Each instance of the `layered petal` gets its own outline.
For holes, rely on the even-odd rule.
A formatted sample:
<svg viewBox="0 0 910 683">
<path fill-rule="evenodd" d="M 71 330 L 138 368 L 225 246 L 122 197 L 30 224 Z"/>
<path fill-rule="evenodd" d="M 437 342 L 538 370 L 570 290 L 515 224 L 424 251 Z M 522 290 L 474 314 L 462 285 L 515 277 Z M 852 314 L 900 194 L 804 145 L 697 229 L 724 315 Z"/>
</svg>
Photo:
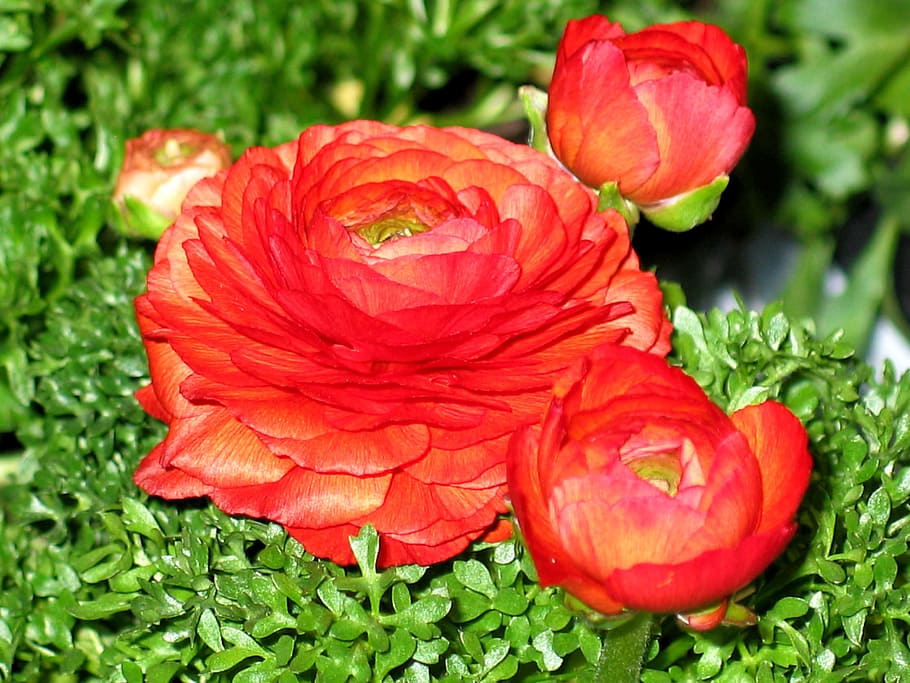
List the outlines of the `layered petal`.
<svg viewBox="0 0 910 683">
<path fill-rule="evenodd" d="M 512 439 L 506 460 L 509 495 L 522 534 L 544 585 L 559 585 L 593 609 L 612 615 L 627 610 L 687 613 L 721 601 L 748 584 L 780 554 L 796 531 L 795 512 L 806 489 L 811 465 L 805 429 L 783 405 L 771 402 L 745 408 L 728 417 L 706 397 L 694 381 L 659 358 L 635 349 L 604 346 L 595 350 L 557 385 L 540 432 L 528 428 Z"/>
<path fill-rule="evenodd" d="M 594 41 L 576 51 L 564 62 L 559 64 L 549 87 L 549 104 L 547 112 L 547 128 L 554 154 L 586 184 L 596 187 L 610 181 L 617 181 L 623 194 L 629 194 L 639 187 L 657 170 L 660 160 L 657 135 L 651 123 L 648 110 L 639 100 L 632 86 L 624 55 L 621 50 L 608 41 Z"/>
<path fill-rule="evenodd" d="M 250 148 L 232 167 L 191 190 L 181 215 L 163 236 L 136 311 L 148 353 L 152 382 L 137 395 L 150 414 L 168 423 L 169 434 L 137 470 L 136 481 L 149 492 L 171 498 L 206 495 L 225 511 L 278 521 L 312 553 L 343 563 L 354 562 L 346 539 L 368 523 L 381 534 L 380 564 L 441 562 L 496 527 L 504 509 L 505 453 L 511 432 L 539 421 L 553 382 L 583 355 L 604 342 L 626 343 L 663 355 L 669 348 L 669 329 L 655 277 L 641 272 L 619 214 L 597 214 L 595 195 L 544 154 L 472 129 L 399 128 L 371 121 L 308 128 L 295 142 L 272 149 Z"/>
<path fill-rule="evenodd" d="M 760 470 L 763 496 L 762 516 L 759 529 L 770 530 L 792 520 L 808 486 L 812 465 L 812 460 L 807 448 L 807 434 L 801 423 L 785 406 L 773 401 L 768 401 L 761 404 L 746 407 L 732 414 L 731 418 L 738 431 L 743 434 L 756 458 Z"/>
<path fill-rule="evenodd" d="M 627 195 L 639 205 L 651 204 L 708 184 L 718 176 L 730 172 L 744 152 L 755 128 L 754 116 L 748 108 L 740 105 L 732 92 L 719 86 L 713 86 L 684 73 L 676 73 L 665 78 L 641 84 L 635 89 L 639 100 L 647 110 L 656 134 L 661 161 L 659 169 L 643 184 Z"/>
<path fill-rule="evenodd" d="M 647 27 L 639 33 L 647 35 L 653 32 L 672 33 L 680 37 L 690 45 L 697 46 L 712 62 L 712 71 L 720 79 L 714 84 L 723 84 L 734 94 L 740 104 L 745 105 L 747 98 L 747 56 L 743 47 L 733 42 L 729 35 L 717 26 L 696 21 L 686 21 Z"/>
<path fill-rule="evenodd" d="M 720 548 L 707 551 L 687 561 L 676 564 L 643 564 L 613 572 L 602 585 L 605 592 L 628 609 L 667 613 L 683 613 L 709 605 L 731 595 L 748 584 L 770 564 L 787 546 L 796 530 L 796 524 L 791 524 L 760 534 L 748 536 L 733 548 Z"/>
</svg>

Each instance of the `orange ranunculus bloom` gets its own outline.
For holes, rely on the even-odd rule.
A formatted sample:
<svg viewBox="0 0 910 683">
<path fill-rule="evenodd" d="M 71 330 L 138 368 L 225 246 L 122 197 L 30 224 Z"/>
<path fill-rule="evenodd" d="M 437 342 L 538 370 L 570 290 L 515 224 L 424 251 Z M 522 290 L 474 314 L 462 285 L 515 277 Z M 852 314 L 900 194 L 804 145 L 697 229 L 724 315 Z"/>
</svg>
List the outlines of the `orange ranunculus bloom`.
<svg viewBox="0 0 910 683">
<path fill-rule="evenodd" d="M 796 530 L 795 515 L 808 484 L 811 467 L 805 428 L 787 408 L 773 401 L 743 408 L 728 416 L 710 401 L 691 378 L 658 357 L 632 349 L 607 346 L 595 351 L 587 365 L 559 386 L 540 429 L 526 428 L 516 434 L 507 453 L 509 495 L 521 530 L 543 585 L 558 585 L 595 610 L 608 615 L 627 610 L 685 613 L 711 606 L 751 582 L 786 546 Z M 713 622 L 700 621 L 700 628 L 715 626 L 722 616 L 722 609 Z"/>
<path fill-rule="evenodd" d="M 197 185 L 159 244 L 146 290 L 135 303 L 153 380 L 137 394 L 148 411 L 169 425 L 167 437 L 144 459 L 134 478 L 145 491 L 169 498 L 207 496 L 225 511 L 278 521 L 312 553 L 342 563 L 354 562 L 347 538 L 369 522 L 380 533 L 380 564 L 431 563 L 449 558 L 492 528 L 505 508 L 505 450 L 515 428 L 539 421 L 555 377 L 582 355 L 602 342 L 616 342 L 663 355 L 669 350 L 669 330 L 655 276 L 640 270 L 624 223 L 616 213 L 597 214 L 594 195 L 545 155 L 476 130 L 393 126 L 359 120 L 338 126 L 315 126 L 280 148 L 250 148 L 230 169 Z"/>
<path fill-rule="evenodd" d="M 167 219 L 173 220 L 180 212 L 181 204 L 191 187 L 202 178 L 214 175 L 231 164 L 232 157 L 230 148 L 216 136 L 191 129 L 154 129 L 126 142 L 125 159 L 114 190 L 114 201 L 122 202 L 126 196 L 134 197 Z"/>
<path fill-rule="evenodd" d="M 621 26 L 600 15 L 569 22 L 559 47 L 555 69 L 549 91 L 547 118 L 548 135 L 555 155 L 584 182 L 594 187 L 616 181 L 623 196 L 641 206 L 653 205 L 704 186 L 730 172 L 744 152 L 754 130 L 754 117 L 746 105 L 747 60 L 744 50 L 717 27 L 693 21 L 651 26 L 637 33 L 627 35 Z"/>
</svg>

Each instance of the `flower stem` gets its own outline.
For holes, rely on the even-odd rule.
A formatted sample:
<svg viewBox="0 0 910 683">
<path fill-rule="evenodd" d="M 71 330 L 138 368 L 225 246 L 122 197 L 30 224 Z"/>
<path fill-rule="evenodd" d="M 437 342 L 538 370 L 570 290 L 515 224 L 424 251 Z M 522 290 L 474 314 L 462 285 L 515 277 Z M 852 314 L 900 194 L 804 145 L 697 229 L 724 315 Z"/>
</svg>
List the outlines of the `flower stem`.
<svg viewBox="0 0 910 683">
<path fill-rule="evenodd" d="M 629 620 L 614 628 L 604 631 L 600 656 L 594 672 L 593 683 L 639 683 L 644 656 L 651 638 L 651 631 L 653 622 L 652 615 L 646 612 L 639 612 Z"/>
</svg>

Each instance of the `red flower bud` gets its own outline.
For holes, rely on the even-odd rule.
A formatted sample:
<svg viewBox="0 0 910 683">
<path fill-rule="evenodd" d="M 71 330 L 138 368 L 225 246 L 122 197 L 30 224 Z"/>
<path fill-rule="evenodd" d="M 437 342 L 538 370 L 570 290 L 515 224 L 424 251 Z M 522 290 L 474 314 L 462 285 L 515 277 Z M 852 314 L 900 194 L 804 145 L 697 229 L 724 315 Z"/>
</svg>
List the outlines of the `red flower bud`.
<svg viewBox="0 0 910 683">
<path fill-rule="evenodd" d="M 718 27 L 693 21 L 654 26 L 627 36 L 620 25 L 599 16 L 568 22 L 560 47 L 550 88 L 547 116 L 548 135 L 555 155 L 581 180 L 594 188 L 616 181 L 623 196 L 642 207 L 670 199 L 709 184 L 731 171 L 745 150 L 754 130 L 754 117 L 746 105 L 746 53 Z"/>
<path fill-rule="evenodd" d="M 811 466 L 806 430 L 791 412 L 773 400 L 744 408 L 728 416 L 711 402 L 692 379 L 656 356 L 612 345 L 597 348 L 587 366 L 557 390 L 541 429 L 523 429 L 512 439 L 506 460 L 509 493 L 517 520 L 543 585 L 558 585 L 600 613 L 615 614 L 627 609 L 666 613 L 695 611 L 716 605 L 752 581 L 785 548 L 796 530 L 795 513 L 807 487 Z M 703 624 L 714 625 L 723 618 L 723 610 Z"/>
</svg>

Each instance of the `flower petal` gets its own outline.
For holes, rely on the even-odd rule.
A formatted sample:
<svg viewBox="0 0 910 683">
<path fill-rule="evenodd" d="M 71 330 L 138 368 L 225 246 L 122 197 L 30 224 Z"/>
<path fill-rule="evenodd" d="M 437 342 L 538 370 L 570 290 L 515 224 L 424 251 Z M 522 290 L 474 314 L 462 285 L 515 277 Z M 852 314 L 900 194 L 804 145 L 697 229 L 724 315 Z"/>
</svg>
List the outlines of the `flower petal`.
<svg viewBox="0 0 910 683">
<path fill-rule="evenodd" d="M 315 528 L 337 526 L 372 514 L 383 504 L 391 481 L 391 476 L 369 477 L 359 477 L 347 475 L 318 473 L 294 467 L 280 480 L 241 487 L 217 489 L 208 494 L 220 508 L 232 514 L 241 514 L 273 520 L 289 527 L 311 526 Z"/>
<path fill-rule="evenodd" d="M 743 47 L 733 42 L 729 36 L 720 27 L 696 21 L 686 21 L 652 26 L 643 29 L 642 34 L 650 34 L 651 32 L 674 33 L 693 45 L 698 46 L 710 59 L 721 82 L 732 91 L 740 104 L 745 105 L 747 93 L 747 56 Z"/>
<path fill-rule="evenodd" d="M 786 547 L 796 530 L 795 524 L 748 537 L 736 547 L 708 550 L 682 563 L 656 564 L 642 564 L 615 571 L 604 581 L 605 589 L 629 609 L 659 612 L 687 612 L 712 604 L 744 587 L 763 571 Z"/>
<path fill-rule="evenodd" d="M 280 480 L 294 467 L 293 462 L 285 458 L 278 457 L 267 449 L 252 431 L 237 421 L 224 409 L 215 408 L 195 416 L 172 421 L 160 457 L 161 464 L 165 467 L 177 469 L 213 487 L 240 487 L 271 483 Z"/>
<path fill-rule="evenodd" d="M 608 41 L 594 41 L 576 51 L 564 61 L 558 63 L 550 86 L 547 116 L 548 135 L 556 156 L 586 184 L 597 187 L 611 181 L 618 182 L 622 193 L 629 197 L 653 175 L 661 160 L 658 137 L 649 119 L 648 112 L 631 85 L 624 55 L 621 50 Z"/>
<path fill-rule="evenodd" d="M 561 481 L 553 490 L 549 499 L 558 535 L 564 548 L 571 548 L 577 564 L 590 576 L 604 581 L 613 571 L 645 563 L 663 564 L 687 560 L 705 551 L 703 532 L 706 513 L 679 503 L 650 484 L 634 476 L 624 466 L 616 466 L 609 471 Z"/>
<path fill-rule="evenodd" d="M 626 193 L 629 198 L 641 205 L 659 201 L 708 184 L 720 175 L 729 173 L 746 149 L 755 127 L 755 120 L 751 111 L 740 104 L 732 92 L 722 86 L 712 86 L 686 73 L 676 73 L 663 79 L 644 82 L 636 87 L 637 96 L 648 112 L 655 131 L 660 160 L 660 167 L 645 183 Z"/>
<path fill-rule="evenodd" d="M 613 23 L 606 17 L 602 15 L 592 15 L 581 19 L 574 19 L 567 22 L 563 36 L 560 41 L 559 48 L 560 57 L 569 57 L 590 42 L 594 40 L 603 41 L 619 38 L 626 34 L 620 23 Z"/>
<path fill-rule="evenodd" d="M 737 429 L 744 435 L 754 454 L 761 472 L 763 501 L 760 531 L 768 531 L 791 522 L 808 486 L 812 464 L 812 460 L 807 447 L 808 436 L 801 422 L 785 407 L 773 401 L 767 401 L 758 405 L 748 406 L 734 413 L 731 418 Z"/>
</svg>

